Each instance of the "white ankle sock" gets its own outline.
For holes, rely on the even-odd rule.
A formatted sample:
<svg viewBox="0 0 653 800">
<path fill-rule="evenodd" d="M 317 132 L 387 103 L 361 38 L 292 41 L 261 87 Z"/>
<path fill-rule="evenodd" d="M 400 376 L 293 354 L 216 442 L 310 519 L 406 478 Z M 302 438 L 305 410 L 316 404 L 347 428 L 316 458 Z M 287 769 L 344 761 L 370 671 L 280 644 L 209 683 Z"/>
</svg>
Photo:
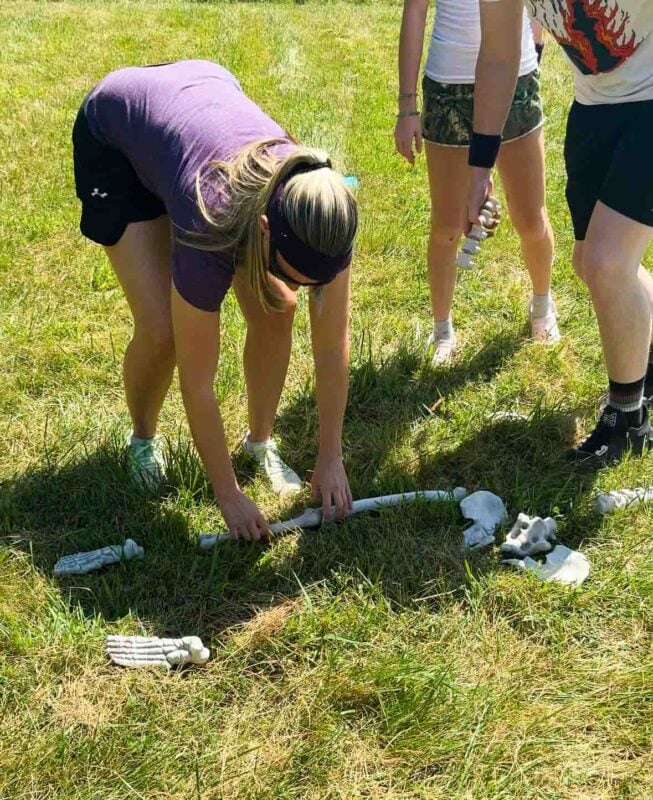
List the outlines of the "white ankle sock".
<svg viewBox="0 0 653 800">
<path fill-rule="evenodd" d="M 142 437 L 137 437 L 133 434 L 131 434 L 129 440 L 129 444 L 139 446 L 137 445 L 142 445 L 153 442 L 154 437 L 148 437 L 140 438 Z"/>
<path fill-rule="evenodd" d="M 453 339 L 455 335 L 451 315 L 448 318 L 442 321 L 436 321 L 434 325 L 434 338 L 437 340 L 449 340 Z"/>
<path fill-rule="evenodd" d="M 550 291 L 545 294 L 539 295 L 533 293 L 531 302 L 532 316 L 536 318 L 544 317 L 549 313 L 553 301 L 551 293 Z"/>
</svg>

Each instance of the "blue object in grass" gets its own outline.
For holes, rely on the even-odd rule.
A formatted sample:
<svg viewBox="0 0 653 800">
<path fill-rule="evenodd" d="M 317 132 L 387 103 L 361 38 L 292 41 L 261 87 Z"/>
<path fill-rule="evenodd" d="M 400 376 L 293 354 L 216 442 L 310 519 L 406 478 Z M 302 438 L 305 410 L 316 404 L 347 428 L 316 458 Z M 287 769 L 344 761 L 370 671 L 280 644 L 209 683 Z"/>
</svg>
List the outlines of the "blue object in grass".
<svg viewBox="0 0 653 800">
<path fill-rule="evenodd" d="M 353 175 L 345 175 L 344 178 L 345 185 L 346 185 L 350 188 L 356 188 L 360 185 L 357 177 Z"/>
</svg>

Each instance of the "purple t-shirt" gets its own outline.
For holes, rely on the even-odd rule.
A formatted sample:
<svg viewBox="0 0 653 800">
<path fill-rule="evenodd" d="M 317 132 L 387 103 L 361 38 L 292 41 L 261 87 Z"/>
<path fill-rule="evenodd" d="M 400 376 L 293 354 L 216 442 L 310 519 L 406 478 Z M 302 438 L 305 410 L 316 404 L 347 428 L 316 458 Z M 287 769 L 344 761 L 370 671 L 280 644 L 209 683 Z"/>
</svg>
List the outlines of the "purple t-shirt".
<svg viewBox="0 0 653 800">
<path fill-rule="evenodd" d="M 217 311 L 233 279 L 235 254 L 218 254 L 195 249 L 176 241 L 180 231 L 205 231 L 206 227 L 196 202 L 196 175 L 210 160 L 229 160 L 244 146 L 265 138 L 288 138 L 287 133 L 244 94 L 236 78 L 226 69 L 212 62 L 199 60 L 189 60 L 164 65 L 124 68 L 109 74 L 91 91 L 86 104 L 86 115 L 91 132 L 100 142 L 120 150 L 130 162 L 143 185 L 163 202 L 174 225 L 172 267 L 174 284 L 180 295 L 195 307 L 208 311 Z M 219 214 L 221 202 L 226 202 L 218 193 L 212 192 L 203 196 L 213 216 Z M 296 147 L 289 141 L 274 148 L 274 153 L 282 158 Z"/>
</svg>

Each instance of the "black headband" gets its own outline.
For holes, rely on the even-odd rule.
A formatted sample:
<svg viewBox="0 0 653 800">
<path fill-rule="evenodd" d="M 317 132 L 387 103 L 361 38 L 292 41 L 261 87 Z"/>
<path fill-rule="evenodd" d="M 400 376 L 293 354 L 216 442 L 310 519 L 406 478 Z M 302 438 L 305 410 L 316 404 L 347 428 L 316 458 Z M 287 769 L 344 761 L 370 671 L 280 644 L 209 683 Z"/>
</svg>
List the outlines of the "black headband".
<svg viewBox="0 0 653 800">
<path fill-rule="evenodd" d="M 325 254 L 315 249 L 298 237 L 289 224 L 284 211 L 284 195 L 286 184 L 296 175 L 324 168 L 330 168 L 330 164 L 326 162 L 304 163 L 297 166 L 279 184 L 268 201 L 267 212 L 271 240 L 279 252 L 291 267 L 312 280 L 325 284 L 350 265 L 353 252 L 353 244 L 345 253 L 335 256 Z"/>
</svg>

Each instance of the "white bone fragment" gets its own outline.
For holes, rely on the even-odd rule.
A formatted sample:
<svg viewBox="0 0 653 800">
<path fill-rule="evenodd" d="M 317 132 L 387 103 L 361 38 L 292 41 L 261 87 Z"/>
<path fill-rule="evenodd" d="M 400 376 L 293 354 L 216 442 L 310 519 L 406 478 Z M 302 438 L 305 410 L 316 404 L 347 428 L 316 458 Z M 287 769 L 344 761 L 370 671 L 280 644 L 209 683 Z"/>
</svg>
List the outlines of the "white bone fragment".
<svg viewBox="0 0 653 800">
<path fill-rule="evenodd" d="M 54 566 L 54 572 L 55 576 L 84 574 L 102 568 L 103 566 L 134 558 L 144 558 L 144 549 L 138 546 L 134 540 L 128 538 L 124 545 L 109 546 L 96 550 L 68 555 L 59 559 Z"/>
<path fill-rule="evenodd" d="M 596 496 L 595 503 L 595 509 L 598 513 L 603 515 L 612 513 L 616 510 L 631 506 L 635 506 L 641 503 L 653 501 L 653 487 L 645 488 L 640 487 L 633 489 L 628 489 L 614 490 L 607 493 L 600 493 Z"/>
<path fill-rule="evenodd" d="M 347 516 L 369 511 L 375 511 L 382 507 L 399 505 L 404 502 L 413 502 L 418 499 L 429 501 L 459 501 L 466 496 L 466 489 L 457 486 L 452 492 L 439 490 L 404 493 L 357 500 L 353 502 L 352 510 L 348 512 Z M 322 524 L 322 509 L 309 508 L 298 517 L 283 522 L 273 523 L 270 527 L 270 531 L 274 534 L 282 533 L 298 529 L 317 528 Z M 206 533 L 199 536 L 199 545 L 201 549 L 207 550 L 230 539 L 229 533 Z"/>
<path fill-rule="evenodd" d="M 570 549 L 562 545 L 557 545 L 553 551 L 546 556 L 545 562 L 541 563 L 529 557 L 523 559 L 503 559 L 502 564 L 512 566 L 519 570 L 532 572 L 538 577 L 547 582 L 553 581 L 568 585 L 579 586 L 586 580 L 590 572 L 590 564 L 587 558 L 581 553 Z"/>
<path fill-rule="evenodd" d="M 152 637 L 108 635 L 106 642 L 107 655 L 115 665 L 129 667 L 140 667 L 153 666 L 162 667 L 167 670 L 174 666 L 190 664 L 204 664 L 209 660 L 210 650 L 204 646 L 201 639 L 195 635 L 176 639 Z"/>
<path fill-rule="evenodd" d="M 490 492 L 481 490 L 474 493 L 462 499 L 460 506 L 463 516 L 475 523 L 463 532 L 464 538 L 464 547 L 473 548 L 483 547 L 492 544 L 495 540 L 493 535 L 497 526 L 507 521 L 507 513 L 503 502 L 500 497 Z M 483 537 L 481 530 L 485 533 Z"/>
<path fill-rule="evenodd" d="M 539 517 L 532 518 L 525 514 L 520 513 L 515 524 L 506 536 L 506 540 L 501 546 L 501 550 L 506 554 L 521 558 L 541 553 L 548 553 L 553 549 L 556 538 L 557 526 L 555 520 L 549 517 L 543 519 Z"/>
</svg>

